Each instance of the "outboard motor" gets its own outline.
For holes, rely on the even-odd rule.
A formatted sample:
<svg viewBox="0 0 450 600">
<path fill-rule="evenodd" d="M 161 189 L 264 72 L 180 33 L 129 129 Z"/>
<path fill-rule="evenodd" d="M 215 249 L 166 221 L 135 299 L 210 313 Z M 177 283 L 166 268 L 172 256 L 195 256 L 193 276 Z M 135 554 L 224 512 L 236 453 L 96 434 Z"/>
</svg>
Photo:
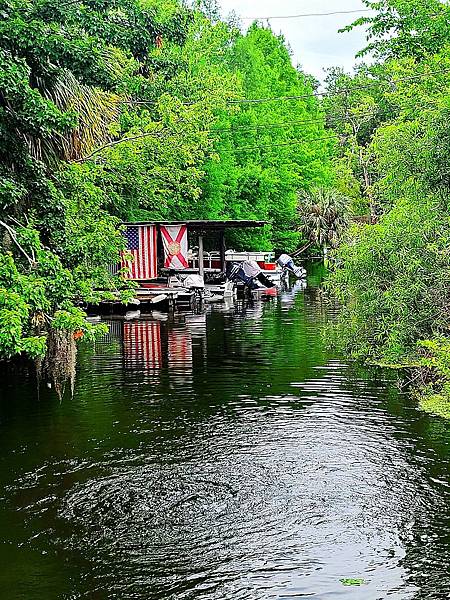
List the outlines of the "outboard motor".
<svg viewBox="0 0 450 600">
<path fill-rule="evenodd" d="M 282 269 L 295 275 L 296 279 L 302 279 L 306 277 L 306 270 L 302 267 L 295 265 L 293 259 L 288 254 L 283 254 L 278 258 L 277 263 Z"/>
<path fill-rule="evenodd" d="M 189 274 L 183 281 L 183 287 L 189 289 L 199 290 L 203 290 L 205 287 L 204 278 L 199 275 L 193 274 Z"/>
<path fill-rule="evenodd" d="M 249 289 L 253 290 L 259 288 L 257 281 L 267 288 L 274 288 L 274 283 L 269 278 L 265 276 L 260 267 L 256 261 L 244 261 L 241 263 L 234 263 L 233 262 L 228 274 L 228 278 L 233 281 L 239 281 L 245 284 Z"/>
</svg>

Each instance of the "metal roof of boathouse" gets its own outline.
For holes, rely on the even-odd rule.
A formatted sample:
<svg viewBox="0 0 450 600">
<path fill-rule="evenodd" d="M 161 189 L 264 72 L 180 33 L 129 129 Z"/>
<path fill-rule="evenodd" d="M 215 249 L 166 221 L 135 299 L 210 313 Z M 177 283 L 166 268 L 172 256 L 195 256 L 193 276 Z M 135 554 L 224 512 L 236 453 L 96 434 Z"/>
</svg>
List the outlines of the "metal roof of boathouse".
<svg viewBox="0 0 450 600">
<path fill-rule="evenodd" d="M 219 230 L 237 228 L 257 228 L 265 226 L 267 223 L 266 221 L 246 220 L 177 220 L 175 221 L 151 221 L 129 222 L 124 222 L 123 225 L 128 226 L 150 225 L 161 226 L 183 225 L 187 225 L 188 229 L 193 230 Z"/>
</svg>

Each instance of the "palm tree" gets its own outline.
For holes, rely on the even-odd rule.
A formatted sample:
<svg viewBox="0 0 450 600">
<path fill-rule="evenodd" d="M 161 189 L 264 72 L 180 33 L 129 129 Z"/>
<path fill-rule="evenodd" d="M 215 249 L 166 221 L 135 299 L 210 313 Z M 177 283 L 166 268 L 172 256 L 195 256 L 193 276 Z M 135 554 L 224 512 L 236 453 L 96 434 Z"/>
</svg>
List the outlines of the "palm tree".
<svg viewBox="0 0 450 600">
<path fill-rule="evenodd" d="M 315 245 L 321 247 L 326 255 L 328 247 L 335 248 L 338 244 L 341 237 L 344 231 L 348 226 L 349 222 L 349 207 L 350 203 L 349 199 L 338 191 L 332 188 L 317 187 L 307 191 L 302 191 L 299 195 L 299 202 L 298 211 L 302 222 L 301 227 L 301 231 L 309 241 L 308 246 Z"/>
<path fill-rule="evenodd" d="M 77 124 L 75 128 L 67 131 L 66 135 L 60 135 L 52 133 L 46 138 L 37 138 L 27 137 L 29 151 L 33 157 L 48 164 L 61 159 L 69 161 L 80 159 L 83 155 L 88 154 L 99 144 L 105 143 L 111 140 L 110 125 L 119 118 L 120 110 L 120 101 L 124 99 L 115 94 L 80 83 L 70 70 L 64 69 L 51 84 L 39 78 L 35 78 L 36 87 L 44 98 L 52 102 L 60 111 L 73 111 L 77 116 Z"/>
</svg>

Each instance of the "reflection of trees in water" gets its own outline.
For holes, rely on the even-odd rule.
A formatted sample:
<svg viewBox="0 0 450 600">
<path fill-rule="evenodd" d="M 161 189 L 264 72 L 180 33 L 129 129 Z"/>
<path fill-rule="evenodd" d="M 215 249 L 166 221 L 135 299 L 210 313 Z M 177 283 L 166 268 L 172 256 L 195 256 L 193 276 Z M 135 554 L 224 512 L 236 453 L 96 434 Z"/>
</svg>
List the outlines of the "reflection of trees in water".
<svg viewBox="0 0 450 600">
<path fill-rule="evenodd" d="M 223 364 L 228 370 L 231 378 L 237 370 L 244 389 L 253 396 L 266 395 L 270 386 L 270 393 L 292 393 L 291 382 L 317 376 L 312 367 L 326 362 L 327 356 L 323 343 L 318 333 L 318 325 L 324 321 L 325 314 L 320 314 L 315 303 L 305 296 L 302 286 L 298 286 L 295 293 L 281 293 L 279 299 L 267 304 L 260 302 L 251 307 L 242 307 L 240 315 L 212 314 L 208 335 L 208 362 L 213 370 L 216 364 Z M 234 390 L 224 393 L 232 399 Z"/>
<path fill-rule="evenodd" d="M 449 526 L 447 513 L 448 501 L 444 506 L 436 507 L 431 503 L 414 517 L 409 535 L 404 535 L 402 540 L 406 552 L 402 565 L 409 574 L 408 581 L 420 590 L 413 600 L 443 600 L 449 597 L 450 583 L 449 567 L 450 563 L 450 543 Z"/>
<path fill-rule="evenodd" d="M 398 412 L 407 428 L 410 439 L 414 440 L 414 457 L 422 468 L 421 479 L 418 483 L 417 506 L 417 513 L 413 515 L 413 520 L 409 535 L 405 537 L 406 555 L 403 562 L 405 568 L 411 575 L 411 581 L 421 589 L 416 600 L 439 600 L 448 596 L 450 589 L 450 522 L 448 511 L 450 500 L 449 466 L 450 462 L 450 425 L 448 421 L 420 412 L 416 406 L 416 401 L 404 393 Z"/>
<path fill-rule="evenodd" d="M 398 497 L 399 507 L 404 502 L 406 494 L 413 495 L 412 502 L 404 507 L 404 522 L 400 524 L 400 538 L 405 554 L 400 563 L 409 575 L 408 582 L 419 589 L 413 600 L 440 600 L 446 597 L 444 590 L 450 590 L 450 576 L 448 568 L 450 561 L 450 534 L 448 512 L 450 489 L 448 481 L 448 469 L 450 453 L 449 435 L 450 427 L 448 422 L 420 412 L 415 399 L 400 390 L 396 383 L 396 375 L 391 371 L 375 367 L 371 368 L 352 365 L 346 369 L 346 388 L 351 396 L 358 399 L 357 411 L 358 415 L 367 415 L 367 427 L 371 427 L 369 419 L 374 416 L 374 402 L 379 401 L 379 411 L 383 411 L 386 423 L 408 467 L 398 469 L 398 478 L 405 491 Z M 381 430 L 380 425 L 374 422 L 373 431 Z M 388 460 L 391 455 L 387 454 L 383 460 Z M 389 465 L 390 470 L 396 466 Z"/>
</svg>

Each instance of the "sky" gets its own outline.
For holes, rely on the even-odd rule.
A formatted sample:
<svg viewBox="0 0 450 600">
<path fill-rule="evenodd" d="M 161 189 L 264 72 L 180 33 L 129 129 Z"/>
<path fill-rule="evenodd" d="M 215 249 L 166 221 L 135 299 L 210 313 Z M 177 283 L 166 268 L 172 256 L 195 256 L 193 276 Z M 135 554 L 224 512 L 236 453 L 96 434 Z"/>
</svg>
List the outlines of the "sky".
<svg viewBox="0 0 450 600">
<path fill-rule="evenodd" d="M 366 45 L 364 28 L 360 27 L 348 33 L 338 33 L 338 30 L 366 13 L 355 14 L 337 15 L 303 18 L 279 19 L 270 19 L 270 25 L 275 33 L 283 33 L 293 52 L 293 61 L 294 65 L 300 64 L 304 71 L 315 76 L 319 81 L 323 81 L 325 75 L 324 69 L 333 66 L 340 66 L 349 72 L 356 62 L 355 53 Z M 219 0 L 222 7 L 222 12 L 225 18 L 233 9 L 241 18 L 248 17 L 260 17 L 343 11 L 366 9 L 361 0 Z M 243 25 L 248 26 L 252 21 L 244 20 Z"/>
</svg>

